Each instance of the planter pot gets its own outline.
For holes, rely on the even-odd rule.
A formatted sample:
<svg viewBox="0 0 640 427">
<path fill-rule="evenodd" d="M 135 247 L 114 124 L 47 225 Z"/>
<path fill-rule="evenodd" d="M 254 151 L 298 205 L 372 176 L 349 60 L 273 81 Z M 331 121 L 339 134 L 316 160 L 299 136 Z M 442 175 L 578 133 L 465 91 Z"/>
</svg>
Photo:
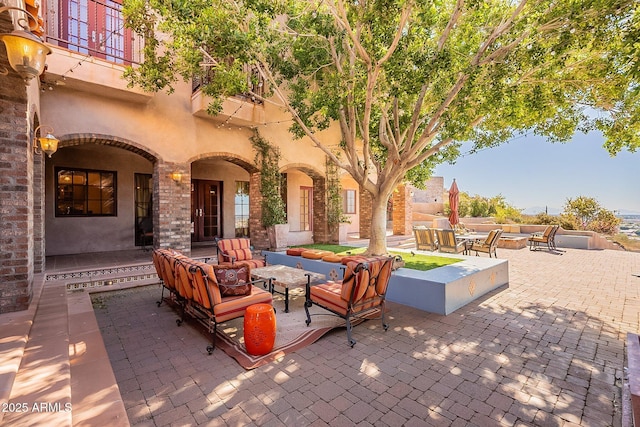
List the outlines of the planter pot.
<svg viewBox="0 0 640 427">
<path fill-rule="evenodd" d="M 288 244 L 289 224 L 277 224 L 272 226 L 267 227 L 267 232 L 269 240 L 270 246 L 271 251 L 284 251 L 288 248 Z"/>
</svg>

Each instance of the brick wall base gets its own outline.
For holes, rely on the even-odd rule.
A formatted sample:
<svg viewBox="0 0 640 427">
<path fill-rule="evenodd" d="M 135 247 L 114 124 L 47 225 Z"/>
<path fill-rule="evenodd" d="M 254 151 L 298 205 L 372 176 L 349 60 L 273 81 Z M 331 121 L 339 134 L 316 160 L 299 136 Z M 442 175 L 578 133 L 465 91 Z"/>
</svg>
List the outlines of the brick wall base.
<svg viewBox="0 0 640 427">
<path fill-rule="evenodd" d="M 5 68 L 10 72 L 5 76 L 0 76 L 0 264 L 0 313 L 13 312 L 27 309 L 31 300 L 34 270 L 33 259 L 34 247 L 33 232 L 33 152 L 27 137 L 28 124 L 27 120 L 28 100 L 25 83 L 11 68 L 8 62 L 4 43 L 0 43 L 0 68 Z M 13 28 L 8 14 L 1 14 L 0 19 L 0 32 L 9 33 Z"/>
</svg>

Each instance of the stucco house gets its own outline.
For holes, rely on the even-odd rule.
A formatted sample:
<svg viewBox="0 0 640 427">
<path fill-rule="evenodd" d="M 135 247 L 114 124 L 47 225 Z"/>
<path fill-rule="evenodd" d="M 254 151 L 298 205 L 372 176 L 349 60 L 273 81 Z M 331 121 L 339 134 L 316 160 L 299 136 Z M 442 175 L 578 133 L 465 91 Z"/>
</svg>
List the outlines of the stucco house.
<svg viewBox="0 0 640 427">
<path fill-rule="evenodd" d="M 16 0 L 16 8 L 29 7 L 32 14 L 43 18 L 37 28 L 31 28 L 51 48 L 43 74 L 26 82 L 9 66 L 4 44 L 0 42 L 0 69 L 7 69 L 6 75 L 0 75 L 0 141 L 0 180 L 2 259 L 0 274 L 0 313 L 27 308 L 35 274 L 45 271 L 46 256 L 79 253 L 130 250 L 147 246 L 175 248 L 188 254 L 193 245 L 210 245 L 215 237 L 249 236 L 257 249 L 267 247 L 267 234 L 260 220 L 259 170 L 254 162 L 255 153 L 249 138 L 256 132 L 281 149 L 280 169 L 286 181 L 286 201 L 291 244 L 337 241 L 338 233 L 327 226 L 325 155 L 307 140 L 294 140 L 288 130 L 291 119 L 275 102 L 265 102 L 243 94 L 228 99 L 221 114 L 212 117 L 207 112 L 208 99 L 199 91 L 199 80 L 177 83 L 175 93 L 147 93 L 128 85 L 122 76 L 126 65 L 139 63 L 142 41 L 124 28 L 120 0 L 62 0 L 56 1 Z M 367 197 L 349 175 L 341 175 L 345 214 L 350 220 L 346 230 L 368 238 L 371 211 Z M 404 187 L 397 190 L 390 204 L 390 226 L 395 234 L 410 234 L 411 221 L 410 190 Z M 52 132 L 59 141 L 58 150 L 50 158 L 41 152 L 36 138 Z M 20 11 L 0 15 L 0 32 L 7 33 L 18 27 Z M 325 130 L 324 140 L 340 142 L 338 127 Z"/>
</svg>

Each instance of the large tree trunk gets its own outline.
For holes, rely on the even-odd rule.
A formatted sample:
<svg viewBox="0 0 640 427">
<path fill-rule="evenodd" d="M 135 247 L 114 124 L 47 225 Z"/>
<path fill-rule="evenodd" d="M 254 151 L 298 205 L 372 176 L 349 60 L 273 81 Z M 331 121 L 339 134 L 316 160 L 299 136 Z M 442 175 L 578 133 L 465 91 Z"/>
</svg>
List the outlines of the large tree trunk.
<svg viewBox="0 0 640 427">
<path fill-rule="evenodd" d="M 368 248 L 366 252 L 369 255 L 384 255 L 388 253 L 387 249 L 386 240 L 387 208 L 388 196 L 379 194 L 372 195 L 371 204 L 372 202 L 371 232 L 370 239 Z"/>
</svg>

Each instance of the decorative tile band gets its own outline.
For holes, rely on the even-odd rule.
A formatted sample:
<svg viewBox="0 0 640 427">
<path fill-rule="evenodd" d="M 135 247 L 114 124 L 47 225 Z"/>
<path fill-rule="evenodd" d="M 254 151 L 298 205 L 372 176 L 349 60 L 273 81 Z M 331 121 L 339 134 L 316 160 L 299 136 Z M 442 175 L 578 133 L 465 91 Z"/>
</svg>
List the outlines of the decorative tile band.
<svg viewBox="0 0 640 427">
<path fill-rule="evenodd" d="M 71 283 L 66 283 L 66 289 L 71 291 L 79 289 L 95 288 L 98 287 L 129 283 L 145 280 L 155 279 L 159 281 L 157 274 L 153 273 L 140 275 L 115 278 L 109 278 L 102 280 L 93 280 L 81 282 Z"/>
<path fill-rule="evenodd" d="M 114 267 L 82 271 L 47 274 L 45 280 L 49 281 L 73 279 L 86 279 L 78 282 L 66 283 L 66 290 L 74 290 L 92 288 L 150 280 L 160 280 L 156 272 L 153 264 L 138 265 L 119 267 Z M 206 262 L 212 258 L 207 257 L 205 258 L 194 258 L 195 260 Z"/>
<path fill-rule="evenodd" d="M 70 279 L 77 279 L 86 278 L 93 279 L 106 276 L 119 275 L 133 273 L 143 273 L 153 271 L 155 274 L 155 269 L 153 264 L 145 264 L 143 265 L 137 265 L 121 267 L 114 267 L 99 269 L 79 271 L 47 274 L 45 280 L 48 281 Z"/>
</svg>

